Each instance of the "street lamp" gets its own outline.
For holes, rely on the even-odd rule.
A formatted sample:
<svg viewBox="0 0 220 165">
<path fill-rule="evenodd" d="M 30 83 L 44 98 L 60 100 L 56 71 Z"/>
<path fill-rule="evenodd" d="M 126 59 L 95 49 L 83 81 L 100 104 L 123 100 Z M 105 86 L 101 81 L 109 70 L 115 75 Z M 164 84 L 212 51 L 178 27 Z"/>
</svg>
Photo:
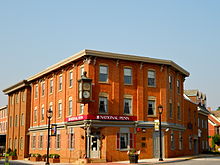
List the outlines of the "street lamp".
<svg viewBox="0 0 220 165">
<path fill-rule="evenodd" d="M 50 119 L 52 118 L 53 112 L 50 108 L 47 112 L 48 124 L 48 132 L 47 147 L 47 156 L 46 165 L 49 165 L 49 154 L 50 140 Z"/>
<path fill-rule="evenodd" d="M 161 105 L 158 106 L 159 116 L 159 131 L 160 145 L 160 154 L 159 161 L 163 161 L 162 154 L 162 136 L 161 129 L 162 131 L 161 124 L 161 117 L 163 110 L 163 106 Z"/>
</svg>

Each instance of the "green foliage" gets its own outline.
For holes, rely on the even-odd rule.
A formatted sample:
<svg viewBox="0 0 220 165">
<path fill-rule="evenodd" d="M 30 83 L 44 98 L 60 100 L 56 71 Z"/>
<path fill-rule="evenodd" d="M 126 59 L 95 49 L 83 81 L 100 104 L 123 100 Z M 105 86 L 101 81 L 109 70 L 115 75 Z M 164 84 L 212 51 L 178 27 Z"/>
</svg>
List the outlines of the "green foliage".
<svg viewBox="0 0 220 165">
<path fill-rule="evenodd" d="M 17 152 L 16 148 L 13 152 L 11 149 L 11 153 L 10 151 L 9 156 L 17 156 Z"/>
<path fill-rule="evenodd" d="M 215 148 L 215 145 L 220 145 L 220 135 L 217 134 L 213 136 L 212 139 L 212 148 Z"/>
<path fill-rule="evenodd" d="M 220 105 L 217 109 L 218 112 L 220 109 Z"/>
<path fill-rule="evenodd" d="M 6 152 L 8 154 L 12 152 L 12 149 L 10 148 L 8 148 Z"/>
<path fill-rule="evenodd" d="M 60 158 L 60 155 L 58 154 L 51 154 L 50 153 L 49 158 Z"/>
</svg>

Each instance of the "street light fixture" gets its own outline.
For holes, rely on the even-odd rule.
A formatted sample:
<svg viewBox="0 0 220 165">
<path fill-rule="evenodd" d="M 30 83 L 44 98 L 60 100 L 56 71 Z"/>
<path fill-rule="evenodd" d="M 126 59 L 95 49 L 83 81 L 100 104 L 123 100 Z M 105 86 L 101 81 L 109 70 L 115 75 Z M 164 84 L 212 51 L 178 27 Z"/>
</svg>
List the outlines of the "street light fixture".
<svg viewBox="0 0 220 165">
<path fill-rule="evenodd" d="M 159 131 L 160 145 L 160 154 L 159 161 L 163 161 L 162 154 L 162 136 L 161 129 L 162 131 L 161 124 L 161 116 L 163 112 L 163 106 L 161 105 L 158 106 L 159 116 Z"/>
<path fill-rule="evenodd" d="M 48 132 L 47 147 L 47 156 L 46 165 L 49 165 L 49 154 L 50 140 L 50 119 L 52 118 L 53 112 L 50 108 L 47 112 L 48 124 Z"/>
</svg>

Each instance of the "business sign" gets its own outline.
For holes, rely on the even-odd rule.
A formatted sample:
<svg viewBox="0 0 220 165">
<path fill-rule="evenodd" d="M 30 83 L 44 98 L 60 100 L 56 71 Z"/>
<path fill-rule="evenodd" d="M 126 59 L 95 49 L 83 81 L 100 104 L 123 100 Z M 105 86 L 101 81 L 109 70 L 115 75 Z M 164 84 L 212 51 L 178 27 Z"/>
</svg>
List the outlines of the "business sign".
<svg viewBox="0 0 220 165">
<path fill-rule="evenodd" d="M 56 124 L 52 124 L 51 127 L 51 136 L 56 136 L 57 132 L 57 125 Z"/>
<path fill-rule="evenodd" d="M 136 121 L 137 119 L 137 117 L 135 116 L 124 116 L 108 115 L 78 115 L 80 116 L 75 116 L 66 118 L 66 121 L 69 122 L 84 120 L 104 120 L 119 121 Z"/>
<path fill-rule="evenodd" d="M 154 120 L 154 127 L 155 131 L 159 131 L 159 120 Z"/>
</svg>

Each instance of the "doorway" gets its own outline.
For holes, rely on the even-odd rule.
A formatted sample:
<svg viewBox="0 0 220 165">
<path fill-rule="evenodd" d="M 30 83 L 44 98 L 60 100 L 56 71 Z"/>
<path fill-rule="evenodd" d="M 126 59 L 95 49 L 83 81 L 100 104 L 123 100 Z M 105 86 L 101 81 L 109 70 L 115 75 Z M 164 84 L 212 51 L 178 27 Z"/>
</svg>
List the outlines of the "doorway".
<svg viewBox="0 0 220 165">
<path fill-rule="evenodd" d="M 93 158 L 100 158 L 100 137 L 97 135 L 91 135 L 90 140 L 90 157 Z"/>
<path fill-rule="evenodd" d="M 153 150 L 153 154 L 154 158 L 159 158 L 160 154 L 160 142 L 159 131 L 155 132 L 153 134 L 153 146 L 154 144 Z M 165 146 L 164 139 L 164 135 L 162 131 L 162 157 L 165 157 L 164 152 L 164 144 Z"/>
</svg>

